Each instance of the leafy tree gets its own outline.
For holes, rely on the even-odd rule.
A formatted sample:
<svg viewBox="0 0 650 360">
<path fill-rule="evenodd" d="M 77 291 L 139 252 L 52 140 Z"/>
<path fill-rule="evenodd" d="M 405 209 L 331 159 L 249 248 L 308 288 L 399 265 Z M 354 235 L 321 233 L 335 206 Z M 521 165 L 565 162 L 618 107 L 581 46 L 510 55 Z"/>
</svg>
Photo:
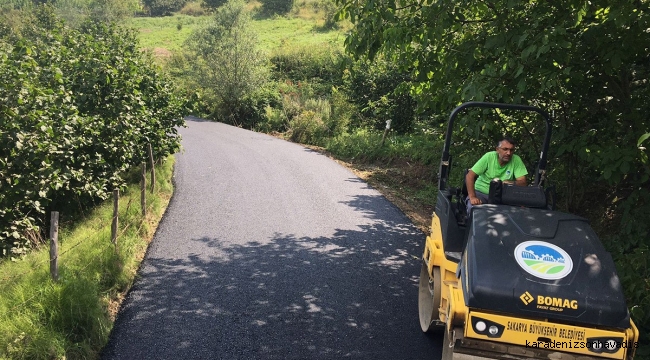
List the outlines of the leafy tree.
<svg viewBox="0 0 650 360">
<path fill-rule="evenodd" d="M 239 116 L 250 111 L 245 109 L 251 105 L 246 99 L 250 99 L 255 90 L 267 81 L 269 72 L 266 57 L 257 47 L 257 40 L 255 34 L 250 27 L 250 14 L 246 11 L 244 2 L 239 0 L 230 0 L 216 12 L 212 22 L 206 27 L 193 33 L 187 41 L 187 57 L 192 65 L 192 72 L 199 86 L 206 91 L 206 96 L 214 99 L 214 107 L 213 111 L 218 120 L 237 125 L 254 125 L 248 123 L 249 119 Z"/>
</svg>

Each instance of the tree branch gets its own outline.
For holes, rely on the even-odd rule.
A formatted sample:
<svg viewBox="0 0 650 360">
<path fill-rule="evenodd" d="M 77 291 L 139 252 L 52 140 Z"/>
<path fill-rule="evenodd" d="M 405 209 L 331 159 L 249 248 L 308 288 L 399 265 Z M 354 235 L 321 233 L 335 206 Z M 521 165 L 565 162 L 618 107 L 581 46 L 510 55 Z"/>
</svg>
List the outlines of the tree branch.
<svg viewBox="0 0 650 360">
<path fill-rule="evenodd" d="M 496 16 L 490 19 L 486 19 L 468 20 L 464 20 L 460 21 L 463 25 L 467 24 L 478 23 L 486 23 L 491 22 L 497 20 L 497 18 Z"/>
</svg>

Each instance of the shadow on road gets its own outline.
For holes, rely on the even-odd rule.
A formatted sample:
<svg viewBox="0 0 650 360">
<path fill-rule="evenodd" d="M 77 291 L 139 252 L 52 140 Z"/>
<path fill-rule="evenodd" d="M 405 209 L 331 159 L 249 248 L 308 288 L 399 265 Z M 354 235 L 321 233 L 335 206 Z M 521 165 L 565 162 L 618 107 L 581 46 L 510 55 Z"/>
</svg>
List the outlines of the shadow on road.
<svg viewBox="0 0 650 360">
<path fill-rule="evenodd" d="M 146 358 L 154 354 L 159 358 L 268 359 L 335 359 L 345 357 L 369 359 L 408 359 L 439 358 L 441 340 L 420 332 L 417 311 L 417 286 L 424 235 L 412 225 L 398 223 L 385 216 L 396 213 L 396 209 L 379 196 L 357 196 L 345 204 L 365 214 L 372 224 L 360 226 L 358 230 L 338 230 L 331 237 L 297 237 L 291 234 L 276 233 L 272 238 L 251 239 L 247 244 L 234 245 L 224 239 L 210 236 L 177 240 L 203 243 L 208 251 L 177 260 L 150 257 L 146 259 L 145 281 L 136 282 L 115 327 L 128 324 L 118 336 L 126 342 L 151 344 L 139 354 L 118 355 L 113 341 L 105 350 L 104 358 Z M 137 307 L 128 305 L 132 297 L 137 299 Z"/>
</svg>

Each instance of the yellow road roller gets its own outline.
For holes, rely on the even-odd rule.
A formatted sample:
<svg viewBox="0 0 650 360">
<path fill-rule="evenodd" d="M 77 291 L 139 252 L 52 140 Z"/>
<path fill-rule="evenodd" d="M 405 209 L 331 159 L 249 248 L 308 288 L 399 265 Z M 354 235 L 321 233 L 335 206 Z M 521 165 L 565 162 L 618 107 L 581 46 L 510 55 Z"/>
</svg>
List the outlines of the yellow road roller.
<svg viewBox="0 0 650 360">
<path fill-rule="evenodd" d="M 478 102 L 468 102 L 454 109 L 449 118 L 439 171 L 437 201 L 431 224 L 431 233 L 426 238 L 419 284 L 419 318 L 422 331 L 438 333 L 443 336 L 442 360 L 523 359 L 585 360 L 590 359 L 633 359 L 639 334 L 630 316 L 613 260 L 585 218 L 555 210 L 544 183 L 552 120 L 547 112 L 535 106 Z M 546 129 L 533 183 L 528 186 L 515 186 L 496 181 L 491 182 L 488 204 L 474 205 L 468 213 L 465 203 L 467 195 L 466 184 L 456 187 L 448 186 L 451 163 L 450 149 L 454 121 L 458 114 L 471 108 L 493 109 L 497 111 L 524 111 L 545 119 Z"/>
</svg>

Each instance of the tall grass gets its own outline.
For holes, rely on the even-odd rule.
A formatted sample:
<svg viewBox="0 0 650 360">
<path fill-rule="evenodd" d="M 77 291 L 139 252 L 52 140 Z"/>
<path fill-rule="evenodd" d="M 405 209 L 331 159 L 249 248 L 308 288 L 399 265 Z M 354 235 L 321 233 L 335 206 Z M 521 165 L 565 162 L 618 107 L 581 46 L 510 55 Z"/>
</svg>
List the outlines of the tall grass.
<svg viewBox="0 0 650 360">
<path fill-rule="evenodd" d="M 90 212 L 76 222 L 66 218 L 66 214 L 60 214 L 62 225 L 59 237 L 59 282 L 54 282 L 49 276 L 49 249 L 44 247 L 14 262 L 4 261 L 0 266 L 0 358 L 23 359 L 71 359 L 96 358 L 107 340 L 119 299 L 130 286 L 153 232 L 167 205 L 173 189 L 171 184 L 173 156 L 156 169 L 156 194 L 147 193 L 148 214 L 144 220 L 141 215 L 137 170 L 133 173 L 132 182 L 120 196 L 120 230 L 116 248 L 111 242 L 112 201 L 108 201 Z"/>
<path fill-rule="evenodd" d="M 421 163 L 425 165 L 433 165 L 439 161 L 443 142 L 438 134 L 430 133 L 395 135 L 389 134 L 385 139 L 382 147 L 383 132 L 365 129 L 357 129 L 326 140 L 325 148 L 334 155 L 345 160 L 355 160 L 363 162 L 373 162 L 378 161 L 387 162 L 399 159 Z"/>
</svg>

